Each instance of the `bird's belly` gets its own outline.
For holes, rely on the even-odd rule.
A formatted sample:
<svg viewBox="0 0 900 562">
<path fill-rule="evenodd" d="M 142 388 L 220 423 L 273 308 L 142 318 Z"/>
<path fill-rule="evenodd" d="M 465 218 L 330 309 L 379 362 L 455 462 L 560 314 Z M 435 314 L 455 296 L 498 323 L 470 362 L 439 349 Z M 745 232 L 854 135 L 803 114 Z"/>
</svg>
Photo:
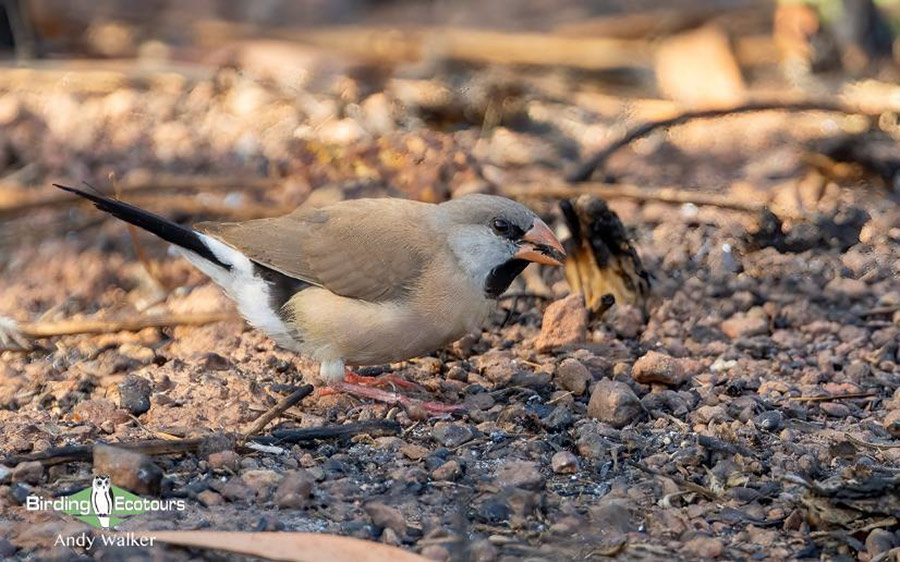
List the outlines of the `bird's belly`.
<svg viewBox="0 0 900 562">
<path fill-rule="evenodd" d="M 374 303 L 341 297 L 323 289 L 312 288 L 303 291 L 293 298 L 289 304 L 294 315 L 302 352 L 320 361 L 339 359 L 350 365 L 372 365 L 404 360 L 429 353 L 457 339 L 479 326 L 490 312 L 489 302 L 473 303 L 468 306 L 461 306 L 457 303 L 441 311 L 419 307 L 413 303 L 399 304 L 391 302 Z"/>
</svg>

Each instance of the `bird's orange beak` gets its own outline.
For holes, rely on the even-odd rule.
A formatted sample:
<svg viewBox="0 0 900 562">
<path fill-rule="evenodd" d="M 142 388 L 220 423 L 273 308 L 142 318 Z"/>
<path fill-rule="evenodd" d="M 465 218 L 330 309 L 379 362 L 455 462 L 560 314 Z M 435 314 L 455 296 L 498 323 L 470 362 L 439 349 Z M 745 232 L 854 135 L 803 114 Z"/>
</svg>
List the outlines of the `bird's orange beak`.
<svg viewBox="0 0 900 562">
<path fill-rule="evenodd" d="M 541 264 L 561 266 L 566 256 L 564 249 L 551 230 L 542 220 L 536 219 L 534 224 L 530 230 L 526 232 L 519 243 L 520 249 L 515 253 L 516 258 Z"/>
</svg>

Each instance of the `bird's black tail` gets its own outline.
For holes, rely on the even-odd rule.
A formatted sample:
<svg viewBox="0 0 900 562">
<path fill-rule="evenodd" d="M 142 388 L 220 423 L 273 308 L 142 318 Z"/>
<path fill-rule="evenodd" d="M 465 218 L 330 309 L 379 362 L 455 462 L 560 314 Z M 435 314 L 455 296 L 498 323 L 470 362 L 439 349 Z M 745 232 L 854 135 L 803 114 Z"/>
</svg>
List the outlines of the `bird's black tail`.
<svg viewBox="0 0 900 562">
<path fill-rule="evenodd" d="M 220 267 L 230 270 L 232 266 L 220 260 L 204 242 L 201 234 L 189 228 L 184 227 L 158 215 L 98 193 L 94 193 L 77 188 L 53 184 L 56 187 L 83 197 L 93 202 L 96 207 L 120 219 L 152 233 L 166 241 L 192 252 Z"/>
</svg>

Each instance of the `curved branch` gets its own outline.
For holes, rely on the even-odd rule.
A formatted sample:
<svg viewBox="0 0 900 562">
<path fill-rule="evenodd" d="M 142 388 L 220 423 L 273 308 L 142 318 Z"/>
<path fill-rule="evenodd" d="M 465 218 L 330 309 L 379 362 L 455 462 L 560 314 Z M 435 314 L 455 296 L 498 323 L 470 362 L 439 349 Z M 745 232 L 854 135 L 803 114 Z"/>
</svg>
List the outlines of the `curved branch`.
<svg viewBox="0 0 900 562">
<path fill-rule="evenodd" d="M 693 120 L 715 118 L 729 115 L 774 110 L 794 112 L 811 111 L 821 111 L 841 113 L 853 115 L 879 115 L 881 111 L 875 112 L 847 106 L 840 103 L 832 102 L 804 101 L 806 102 L 757 102 L 729 108 L 722 108 L 701 110 L 686 112 L 674 117 L 665 120 L 648 122 L 640 125 L 629 131 L 625 135 L 591 157 L 583 163 L 566 178 L 571 183 L 588 181 L 597 169 L 603 166 L 612 154 L 636 140 L 647 135 L 658 128 L 664 128 L 682 124 Z"/>
</svg>

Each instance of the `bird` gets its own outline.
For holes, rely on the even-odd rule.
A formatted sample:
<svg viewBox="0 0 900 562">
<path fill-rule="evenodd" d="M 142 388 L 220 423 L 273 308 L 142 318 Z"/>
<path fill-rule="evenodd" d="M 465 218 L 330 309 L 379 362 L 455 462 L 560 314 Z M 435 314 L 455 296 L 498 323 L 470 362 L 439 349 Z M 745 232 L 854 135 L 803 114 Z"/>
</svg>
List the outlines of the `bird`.
<svg viewBox="0 0 900 562">
<path fill-rule="evenodd" d="M 103 529 L 109 528 L 110 516 L 113 506 L 113 495 L 111 489 L 110 476 L 94 476 L 92 483 L 91 494 L 91 506 L 94 514 Z"/>
<path fill-rule="evenodd" d="M 501 295 L 529 263 L 561 266 L 565 258 L 564 249 L 548 225 L 528 207 L 499 195 L 473 194 L 436 204 L 397 198 L 352 199 L 317 208 L 301 207 L 286 215 L 239 222 L 203 222 L 188 228 L 148 211 L 97 192 L 55 184 L 59 188 L 89 200 L 99 209 L 154 234 L 174 246 L 176 250 L 226 292 L 248 323 L 268 335 L 279 346 L 319 362 L 318 386 L 378 400 L 411 404 L 398 394 L 370 387 L 373 379 L 347 371 L 347 366 L 364 367 L 412 359 L 434 351 L 482 327 Z M 424 402 L 422 407 L 434 414 L 457 409 L 435 402 Z M 406 379 L 393 378 L 402 386 Z"/>
</svg>

